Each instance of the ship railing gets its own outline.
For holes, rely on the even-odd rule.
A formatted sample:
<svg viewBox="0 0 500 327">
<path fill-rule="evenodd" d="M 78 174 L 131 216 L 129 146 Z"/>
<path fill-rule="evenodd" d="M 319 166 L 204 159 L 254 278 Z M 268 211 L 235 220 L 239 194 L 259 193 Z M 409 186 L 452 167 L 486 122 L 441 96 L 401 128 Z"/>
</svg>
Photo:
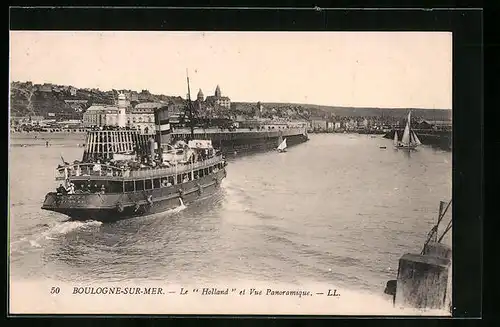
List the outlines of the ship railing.
<svg viewBox="0 0 500 327">
<path fill-rule="evenodd" d="M 179 163 L 176 165 L 171 165 L 170 167 L 158 168 L 147 167 L 147 168 L 132 169 L 132 170 L 104 164 L 86 163 L 77 163 L 57 168 L 57 173 L 56 180 L 65 180 L 71 177 L 111 177 L 134 178 L 148 178 L 183 173 L 202 168 L 217 164 L 223 160 L 223 156 L 219 155 L 202 161 L 191 163 Z"/>
<path fill-rule="evenodd" d="M 185 173 L 202 168 L 217 164 L 222 161 L 222 156 L 217 156 L 212 158 L 207 159 L 200 162 L 188 163 L 183 163 L 164 168 L 152 168 L 144 170 L 138 170 L 130 171 L 130 177 L 135 178 L 151 178 L 177 174 Z"/>
<path fill-rule="evenodd" d="M 122 176 L 124 171 L 120 168 L 113 166 L 104 164 L 88 163 L 77 163 L 68 165 L 56 168 L 58 173 L 56 180 L 62 180 L 66 179 L 70 177 L 89 176 Z"/>
</svg>

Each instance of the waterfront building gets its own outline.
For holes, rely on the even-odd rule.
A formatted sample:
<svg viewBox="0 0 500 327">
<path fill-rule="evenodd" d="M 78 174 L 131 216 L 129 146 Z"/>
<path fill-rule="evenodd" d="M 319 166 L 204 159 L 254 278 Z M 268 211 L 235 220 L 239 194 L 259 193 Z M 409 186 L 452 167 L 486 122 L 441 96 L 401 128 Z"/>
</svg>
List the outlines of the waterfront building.
<svg viewBox="0 0 500 327">
<path fill-rule="evenodd" d="M 116 105 L 111 105 L 99 104 L 93 105 L 87 109 L 83 115 L 83 124 L 86 126 L 96 126 L 100 127 L 105 126 L 116 126 L 121 128 L 126 127 L 127 117 L 126 119 L 127 114 L 126 111 L 131 106 L 124 93 L 120 93 L 116 102 Z"/>
<path fill-rule="evenodd" d="M 71 119 L 70 120 L 60 121 L 54 124 L 62 128 L 81 128 L 82 126 L 82 122 L 81 120 Z"/>
<path fill-rule="evenodd" d="M 127 126 L 139 130 L 143 134 L 149 134 L 154 133 L 155 126 L 154 121 L 154 111 L 159 108 L 163 107 L 163 104 L 158 102 L 147 102 L 143 103 L 138 104 L 127 112 Z"/>
<path fill-rule="evenodd" d="M 93 105 L 89 107 L 83 115 L 83 124 L 88 127 L 93 126 L 101 127 L 104 126 L 118 126 L 118 117 L 119 111 L 118 107 L 110 105 Z"/>
<path fill-rule="evenodd" d="M 10 116 L 10 126 L 16 126 L 20 125 L 29 121 L 29 117 L 25 116 Z"/>
<path fill-rule="evenodd" d="M 327 128 L 327 122 L 325 119 L 321 118 L 314 118 L 312 119 L 311 120 L 311 126 L 313 130 L 325 131 Z"/>
<path fill-rule="evenodd" d="M 288 123 L 284 121 L 277 121 L 269 120 L 271 121 L 267 121 L 261 124 L 261 129 L 270 130 L 274 130 L 285 129 L 289 128 Z"/>
<path fill-rule="evenodd" d="M 334 129 L 335 123 L 333 122 L 327 122 L 327 131 L 333 131 Z"/>
<path fill-rule="evenodd" d="M 452 121 L 442 120 L 424 120 L 423 123 L 435 130 L 451 130 L 452 128 Z"/>
</svg>

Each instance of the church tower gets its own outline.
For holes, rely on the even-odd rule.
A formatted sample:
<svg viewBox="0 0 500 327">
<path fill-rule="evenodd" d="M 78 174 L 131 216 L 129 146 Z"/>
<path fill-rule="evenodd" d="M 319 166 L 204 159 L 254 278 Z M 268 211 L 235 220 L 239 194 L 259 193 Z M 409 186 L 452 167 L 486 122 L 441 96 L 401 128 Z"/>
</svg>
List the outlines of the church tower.
<svg viewBox="0 0 500 327">
<path fill-rule="evenodd" d="M 204 100 L 204 95 L 200 87 L 198 94 L 197 95 L 197 99 L 199 102 L 203 102 Z"/>
<path fill-rule="evenodd" d="M 215 92 L 215 96 L 216 98 L 220 98 L 221 96 L 221 91 L 219 85 L 217 85 Z"/>
</svg>

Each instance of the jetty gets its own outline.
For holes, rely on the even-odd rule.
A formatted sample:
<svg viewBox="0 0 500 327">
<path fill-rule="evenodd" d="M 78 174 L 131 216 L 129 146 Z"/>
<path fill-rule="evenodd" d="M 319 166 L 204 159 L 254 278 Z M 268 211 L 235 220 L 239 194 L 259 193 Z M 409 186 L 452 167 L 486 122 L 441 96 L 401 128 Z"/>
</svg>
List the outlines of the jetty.
<svg viewBox="0 0 500 327">
<path fill-rule="evenodd" d="M 287 138 L 287 145 L 291 146 L 306 142 L 308 138 L 307 130 L 304 126 L 303 128 L 294 128 L 272 129 L 267 130 L 263 129 L 259 130 L 239 128 L 232 130 L 222 130 L 217 128 L 203 129 L 195 129 L 194 132 L 196 139 L 211 140 L 214 146 L 221 150 L 222 154 L 231 154 L 235 152 L 247 152 L 260 151 L 275 150 L 283 138 Z M 172 132 L 171 137 L 175 140 L 182 140 L 192 132 L 188 129 L 177 129 Z"/>
</svg>

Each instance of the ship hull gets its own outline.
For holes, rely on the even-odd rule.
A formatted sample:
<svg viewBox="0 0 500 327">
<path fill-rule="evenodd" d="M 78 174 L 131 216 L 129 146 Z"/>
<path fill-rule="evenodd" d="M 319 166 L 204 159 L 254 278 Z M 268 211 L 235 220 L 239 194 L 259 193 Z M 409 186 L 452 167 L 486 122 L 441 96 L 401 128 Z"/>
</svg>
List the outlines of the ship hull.
<svg viewBox="0 0 500 327">
<path fill-rule="evenodd" d="M 106 222 L 112 222 L 124 219 L 149 215 L 164 212 L 168 210 L 176 208 L 184 204 L 188 204 L 202 198 L 210 196 L 219 190 L 221 182 L 226 175 L 225 169 L 222 169 L 216 173 L 188 182 L 163 188 L 117 194 L 75 194 L 57 195 L 55 192 L 47 193 L 42 209 L 60 213 L 67 216 L 72 220 L 78 220 L 82 221 L 91 220 Z"/>
</svg>

